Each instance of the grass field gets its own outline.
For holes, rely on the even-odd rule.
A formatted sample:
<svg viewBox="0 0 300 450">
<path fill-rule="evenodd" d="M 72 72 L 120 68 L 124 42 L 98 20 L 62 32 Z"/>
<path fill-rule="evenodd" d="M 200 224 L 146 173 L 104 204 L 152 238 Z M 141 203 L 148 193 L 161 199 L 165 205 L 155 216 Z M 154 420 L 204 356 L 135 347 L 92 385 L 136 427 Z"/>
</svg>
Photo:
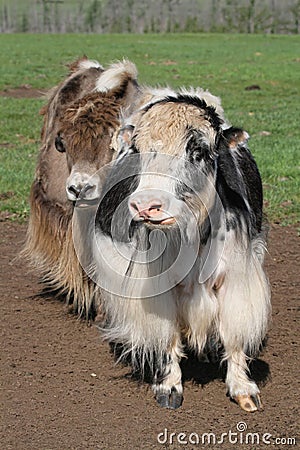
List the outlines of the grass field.
<svg viewBox="0 0 300 450">
<path fill-rule="evenodd" d="M 221 97 L 227 117 L 236 126 L 244 127 L 251 136 L 250 147 L 256 159 L 262 175 L 265 191 L 265 208 L 270 220 L 282 223 L 297 223 L 300 219 L 299 207 L 300 129 L 299 125 L 300 107 L 300 53 L 300 36 L 226 35 L 193 34 L 187 35 L 2 35 L 0 37 L 0 90 L 17 87 L 25 84 L 39 89 L 51 87 L 59 82 L 66 72 L 64 64 L 84 54 L 93 59 L 97 59 L 104 65 L 112 61 L 126 57 L 134 61 L 138 68 L 141 83 L 154 85 L 189 86 L 200 86 Z M 0 210 L 14 213 L 16 218 L 26 218 L 29 212 L 28 197 L 38 151 L 41 120 L 39 113 L 43 100 L 0 97 Z M 260 90 L 245 90 L 249 85 L 259 85 Z"/>
</svg>

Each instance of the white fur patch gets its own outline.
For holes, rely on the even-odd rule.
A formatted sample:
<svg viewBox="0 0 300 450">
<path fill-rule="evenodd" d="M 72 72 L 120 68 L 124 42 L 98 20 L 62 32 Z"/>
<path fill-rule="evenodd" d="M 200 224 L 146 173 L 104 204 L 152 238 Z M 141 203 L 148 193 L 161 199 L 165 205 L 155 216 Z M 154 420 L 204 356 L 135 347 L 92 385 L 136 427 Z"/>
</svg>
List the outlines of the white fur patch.
<svg viewBox="0 0 300 450">
<path fill-rule="evenodd" d="M 146 88 L 146 95 L 148 92 L 148 98 L 146 102 L 142 105 L 141 110 L 142 110 L 148 107 L 153 104 L 158 102 L 168 97 L 168 96 L 177 97 L 177 95 L 175 91 L 168 87 L 164 87 L 166 88 Z"/>
<path fill-rule="evenodd" d="M 82 60 L 79 65 L 80 69 L 87 69 L 94 68 L 104 69 L 98 61 L 94 60 Z"/>
<path fill-rule="evenodd" d="M 131 62 L 127 60 L 122 60 L 124 61 L 113 64 L 106 70 L 101 75 L 97 81 L 95 90 L 99 92 L 107 92 L 118 87 L 125 74 L 133 79 L 137 79 L 137 69 L 135 65 Z"/>
</svg>

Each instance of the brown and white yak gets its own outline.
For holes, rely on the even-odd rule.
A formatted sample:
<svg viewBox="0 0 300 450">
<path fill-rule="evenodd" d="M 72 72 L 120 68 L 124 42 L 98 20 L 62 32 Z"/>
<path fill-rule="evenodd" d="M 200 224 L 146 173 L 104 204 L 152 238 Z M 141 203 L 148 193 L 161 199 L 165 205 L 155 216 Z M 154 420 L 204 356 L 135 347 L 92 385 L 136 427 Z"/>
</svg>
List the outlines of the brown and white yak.
<svg viewBox="0 0 300 450">
<path fill-rule="evenodd" d="M 100 196 L 100 181 L 97 177 L 91 178 L 100 168 L 112 159 L 111 137 L 119 124 L 120 111 L 130 113 L 138 95 L 136 66 L 128 61 L 116 63 L 105 69 L 97 62 L 83 58 L 70 65 L 70 72 L 67 78 L 51 91 L 48 103 L 41 111 L 44 116 L 44 121 L 41 137 L 42 142 L 38 158 L 35 176 L 31 189 L 30 200 L 31 210 L 26 244 L 23 252 L 41 273 L 45 284 L 50 289 L 66 296 L 68 302 L 72 301 L 74 311 L 81 315 L 92 316 L 99 305 L 99 297 L 95 289 L 95 284 L 86 276 L 79 263 L 73 246 L 72 229 L 72 219 L 75 201 L 79 199 L 82 207 L 92 204 Z"/>
<path fill-rule="evenodd" d="M 222 360 L 227 366 L 226 385 L 230 396 L 246 411 L 254 411 L 261 407 L 258 385 L 248 377 L 248 359 L 256 355 L 265 336 L 270 312 L 270 298 L 268 282 L 262 266 L 266 244 L 262 224 L 262 183 L 256 164 L 247 146 L 248 134 L 241 129 L 230 127 L 225 121 L 219 100 L 200 90 L 182 91 L 177 93 L 161 92 L 124 123 L 119 135 L 119 153 L 111 167 L 102 190 L 101 201 L 93 222 L 94 228 L 84 234 L 87 241 L 92 240 L 93 255 L 82 254 L 81 260 L 100 287 L 105 314 L 104 335 L 109 341 L 118 344 L 124 357 L 130 355 L 133 366 L 149 364 L 153 372 L 153 387 L 157 402 L 163 407 L 176 408 L 181 405 L 183 397 L 180 363 L 186 345 L 201 355 L 206 346 L 223 348 Z M 84 235 L 80 231 L 75 241 Z"/>
</svg>

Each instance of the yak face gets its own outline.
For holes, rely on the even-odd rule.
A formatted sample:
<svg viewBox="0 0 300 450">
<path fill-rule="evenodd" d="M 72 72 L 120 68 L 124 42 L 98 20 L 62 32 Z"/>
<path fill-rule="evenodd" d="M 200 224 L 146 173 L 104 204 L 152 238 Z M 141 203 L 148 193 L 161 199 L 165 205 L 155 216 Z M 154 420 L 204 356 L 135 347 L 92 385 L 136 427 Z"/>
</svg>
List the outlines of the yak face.
<svg viewBox="0 0 300 450">
<path fill-rule="evenodd" d="M 137 98 L 138 86 L 136 80 L 137 74 L 135 66 L 128 61 L 113 64 L 106 70 L 102 70 L 94 81 L 94 85 L 89 92 L 80 96 L 62 106 L 59 116 L 59 123 L 54 127 L 57 131 L 54 141 L 57 151 L 65 153 L 69 172 L 69 176 L 66 182 L 66 190 L 68 199 L 80 205 L 91 202 L 96 202 L 99 198 L 101 190 L 101 181 L 97 171 L 111 161 L 113 154 L 111 147 L 112 136 L 119 125 L 119 119 L 121 108 L 129 111 Z"/>
<path fill-rule="evenodd" d="M 213 205 L 215 193 L 213 188 L 216 170 L 216 143 L 221 122 L 213 110 L 209 109 L 204 102 L 195 102 L 187 96 L 178 97 L 170 97 L 147 108 L 136 125 L 133 140 L 136 149 L 141 155 L 142 165 L 139 185 L 129 198 L 128 203 L 133 220 L 160 226 L 180 224 L 189 221 L 188 217 L 192 214 L 198 223 L 202 223 Z"/>
<path fill-rule="evenodd" d="M 115 238 L 129 240 L 134 230 L 144 227 L 149 230 L 158 229 L 169 232 L 181 229 L 189 240 L 191 237 L 191 230 L 204 224 L 215 202 L 216 159 L 217 155 L 216 149 L 222 122 L 214 110 L 203 101 L 186 96 L 170 97 L 146 107 L 141 113 L 135 126 L 126 126 L 119 132 L 119 154 L 108 177 L 104 196 L 100 208 L 97 220 L 103 232 L 111 235 L 113 229 Z M 125 237 L 115 230 L 127 230 Z"/>
<path fill-rule="evenodd" d="M 255 162 L 247 146 L 248 134 L 241 129 L 230 127 L 223 129 L 224 122 L 212 106 L 208 106 L 203 99 L 186 95 L 180 95 L 176 97 L 168 97 L 147 106 L 131 118 L 134 124 L 125 125 L 119 133 L 119 152 L 107 179 L 98 215 L 97 222 L 104 233 L 112 235 L 119 240 L 129 241 L 135 230 L 143 227 L 149 230 L 160 229 L 169 233 L 179 227 L 190 241 L 196 228 L 204 233 L 201 238 L 205 241 L 208 233 L 220 226 L 220 220 L 225 220 L 227 229 L 240 229 L 243 222 L 252 235 L 260 231 L 262 218 L 262 192 L 260 176 Z"/>
<path fill-rule="evenodd" d="M 145 278 L 149 280 L 149 296 L 152 288 L 151 279 L 157 280 L 158 292 L 162 292 L 184 280 L 188 273 L 198 270 L 196 262 L 201 259 L 203 279 L 207 279 L 215 268 L 215 255 L 221 254 L 227 231 L 248 232 L 252 235 L 260 231 L 261 215 L 261 180 L 255 163 L 247 147 L 248 134 L 242 130 L 233 128 L 222 129 L 223 122 L 212 107 L 208 107 L 204 101 L 186 96 L 164 99 L 147 107 L 131 118 L 133 124 L 125 125 L 119 134 L 119 152 L 108 173 L 103 188 L 95 222 L 99 258 L 116 264 L 122 273 L 118 293 L 123 296 L 126 280 L 132 279 L 127 292 L 129 296 L 139 297 L 134 288 L 138 278 L 143 291 Z M 109 242 L 115 243 L 110 248 Z"/>
<path fill-rule="evenodd" d="M 66 182 L 66 190 L 68 199 L 72 201 L 78 201 L 90 202 L 98 200 L 101 192 L 101 181 L 99 178 L 99 169 L 103 166 L 111 161 L 113 154 L 111 147 L 111 141 L 114 130 L 118 124 L 119 105 L 112 99 L 95 93 L 88 95 L 74 103 L 66 109 L 61 123 L 61 127 L 55 139 L 55 146 L 57 151 L 66 153 L 67 162 L 69 170 L 69 176 Z"/>
</svg>

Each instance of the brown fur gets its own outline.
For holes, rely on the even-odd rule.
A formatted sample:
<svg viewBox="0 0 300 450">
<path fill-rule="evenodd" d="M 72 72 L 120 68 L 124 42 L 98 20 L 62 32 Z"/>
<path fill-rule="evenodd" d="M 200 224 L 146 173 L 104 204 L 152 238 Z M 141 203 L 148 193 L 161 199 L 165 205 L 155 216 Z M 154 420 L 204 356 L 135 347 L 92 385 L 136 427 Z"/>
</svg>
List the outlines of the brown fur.
<svg viewBox="0 0 300 450">
<path fill-rule="evenodd" d="M 113 95 L 102 94 L 100 97 L 98 92 L 84 96 L 86 97 L 73 102 L 72 107 L 67 108 L 61 121 L 61 125 L 59 132 L 64 138 L 68 152 L 68 161 L 73 163 L 76 161 L 83 161 L 87 164 L 92 164 L 96 170 L 111 161 L 112 157 L 112 150 L 109 152 L 112 134 L 119 125 L 120 102 L 116 101 Z M 99 158 L 101 148 L 107 149 L 107 151 L 101 153 L 101 158 Z M 92 150 L 87 153 L 87 148 Z"/>
<path fill-rule="evenodd" d="M 158 103 L 142 115 L 135 129 L 136 139 L 135 137 L 136 144 L 140 151 L 154 149 L 158 145 L 158 149 L 164 153 L 176 156 L 181 156 L 183 143 L 186 136 L 186 131 L 188 127 L 192 127 L 203 130 L 207 134 L 207 138 L 213 141 L 216 133 L 212 131 L 209 121 L 205 119 L 203 112 L 193 105 L 179 104 L 162 104 Z"/>
<path fill-rule="evenodd" d="M 137 84 L 130 74 L 125 71 L 120 78 L 120 85 L 109 92 L 93 92 L 103 69 L 94 67 L 87 68 L 80 65 L 84 58 L 73 63 L 70 67 L 70 73 L 62 83 L 51 91 L 48 103 L 40 112 L 45 116 L 41 136 L 42 143 L 38 159 L 35 176 L 31 189 L 30 200 L 31 211 L 26 242 L 22 255 L 27 257 L 35 268 L 41 272 L 44 282 L 49 289 L 65 295 L 67 302 L 73 301 L 74 312 L 90 317 L 100 305 L 100 301 L 96 286 L 89 279 L 82 269 L 76 255 L 73 243 L 72 230 L 73 204 L 67 198 L 65 188 L 68 175 L 73 164 L 83 161 L 92 165 L 96 170 L 111 160 L 113 154 L 110 147 L 112 133 L 118 127 L 121 108 L 129 108 L 134 98 Z M 55 138 L 59 132 L 64 133 L 67 153 L 59 153 L 55 147 Z"/>
</svg>

